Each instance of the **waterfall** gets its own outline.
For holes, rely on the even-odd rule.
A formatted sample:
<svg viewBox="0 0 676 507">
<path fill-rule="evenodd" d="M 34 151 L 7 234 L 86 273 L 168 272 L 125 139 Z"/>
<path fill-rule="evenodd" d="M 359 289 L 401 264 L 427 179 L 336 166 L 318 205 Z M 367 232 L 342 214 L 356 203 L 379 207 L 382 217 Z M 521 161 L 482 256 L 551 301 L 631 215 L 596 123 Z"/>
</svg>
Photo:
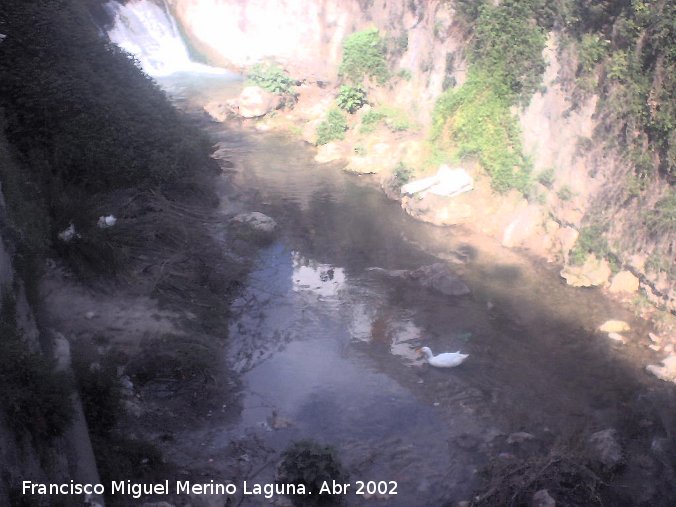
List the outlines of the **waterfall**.
<svg viewBox="0 0 676 507">
<path fill-rule="evenodd" d="M 180 72 L 219 74 L 227 71 L 195 62 L 191 60 L 188 49 L 164 0 L 132 0 L 124 5 L 113 1 L 107 3 L 105 7 L 114 19 L 113 27 L 107 32 L 110 40 L 125 50 L 135 55 L 146 73 L 154 77 L 166 76 Z"/>
</svg>

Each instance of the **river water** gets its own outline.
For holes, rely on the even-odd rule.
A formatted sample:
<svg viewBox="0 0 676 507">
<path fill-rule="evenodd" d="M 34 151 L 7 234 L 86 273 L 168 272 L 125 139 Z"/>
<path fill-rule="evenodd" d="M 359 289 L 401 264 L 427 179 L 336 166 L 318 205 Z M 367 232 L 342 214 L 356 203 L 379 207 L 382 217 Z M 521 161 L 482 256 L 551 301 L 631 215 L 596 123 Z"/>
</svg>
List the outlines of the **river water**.
<svg viewBox="0 0 676 507">
<path fill-rule="evenodd" d="M 363 505 L 366 499 L 353 493 L 357 481 L 397 481 L 397 494 L 384 497 L 383 506 L 443 505 L 470 498 L 479 483 L 478 471 L 491 459 L 519 454 L 524 448 L 508 441 L 508 434 L 526 431 L 535 437 L 528 452 L 539 452 L 556 442 L 568 441 L 609 427 L 634 437 L 637 450 L 650 445 L 649 437 L 635 433 L 639 421 L 659 421 L 658 392 L 665 387 L 642 371 L 648 354 L 637 344 L 621 346 L 594 330 L 607 319 L 620 318 L 633 324 L 629 339 L 646 336 L 648 326 L 595 291 L 567 288 L 553 268 L 462 228 L 440 228 L 417 222 L 405 214 L 397 203 L 388 200 L 369 177 L 347 175 L 335 166 L 314 163 L 314 149 L 288 135 L 234 125 L 210 123 L 208 129 L 217 144 L 227 150 L 236 167 L 230 168 L 222 211 L 261 211 L 279 223 L 274 240 L 260 249 L 243 294 L 233 303 L 227 360 L 242 382 L 236 417 L 194 429 L 175 452 L 184 461 L 209 461 L 224 479 L 272 482 L 281 451 L 291 442 L 308 438 L 334 446 L 350 473 L 351 493 L 344 498 L 347 505 Z M 446 262 L 473 290 L 468 296 L 447 297 L 369 269 L 412 269 L 438 262 Z M 242 84 L 212 76 L 199 79 L 184 75 L 160 81 L 183 104 L 234 95 Z M 458 368 L 436 370 L 420 360 L 415 349 L 426 344 L 436 353 L 460 350 L 470 358 Z M 247 496 L 244 505 L 269 505 L 268 499 Z M 654 425 L 655 435 L 665 431 Z"/>
</svg>

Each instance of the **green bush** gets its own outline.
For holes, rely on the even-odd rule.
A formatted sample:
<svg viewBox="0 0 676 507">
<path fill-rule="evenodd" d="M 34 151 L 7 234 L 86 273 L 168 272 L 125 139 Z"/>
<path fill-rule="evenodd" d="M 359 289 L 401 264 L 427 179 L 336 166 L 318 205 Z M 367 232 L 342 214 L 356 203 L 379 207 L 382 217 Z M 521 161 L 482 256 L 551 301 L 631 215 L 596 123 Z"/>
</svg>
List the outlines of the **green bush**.
<svg viewBox="0 0 676 507">
<path fill-rule="evenodd" d="M 475 71 L 470 73 L 466 82 L 461 87 L 447 90 L 440 96 L 436 103 L 433 118 L 432 139 L 436 147 L 443 152 L 451 159 L 459 159 L 466 156 L 475 156 L 492 178 L 491 184 L 496 191 L 503 192 L 513 188 L 525 193 L 530 186 L 531 162 L 523 155 L 520 130 L 518 121 L 510 111 L 509 94 L 500 93 L 501 87 L 489 76 Z"/>
<path fill-rule="evenodd" d="M 409 69 L 403 68 L 397 72 L 397 77 L 398 77 L 406 81 L 410 81 L 412 78 L 412 73 Z"/>
<path fill-rule="evenodd" d="M 400 161 L 395 168 L 393 173 L 394 185 L 400 187 L 409 182 L 413 174 L 413 169 L 407 166 L 402 162 Z"/>
<path fill-rule="evenodd" d="M 537 181 L 547 188 L 551 188 L 555 180 L 555 171 L 552 167 L 546 169 L 539 173 L 537 177 Z"/>
<path fill-rule="evenodd" d="M 290 94 L 296 82 L 279 66 L 271 64 L 255 64 L 249 71 L 247 77 L 248 81 L 264 89 L 277 94 Z"/>
<path fill-rule="evenodd" d="M 339 107 L 343 110 L 351 114 L 355 113 L 360 108 L 367 103 L 366 96 L 366 92 L 360 87 L 346 85 L 342 85 L 340 89 L 339 93 L 336 99 Z"/>
<path fill-rule="evenodd" d="M 574 197 L 574 193 L 573 192 L 568 185 L 564 185 L 558 190 L 557 195 L 562 201 L 569 201 Z"/>
<path fill-rule="evenodd" d="M 347 120 L 341 111 L 337 109 L 331 109 L 328 113 L 326 119 L 317 126 L 317 145 L 323 145 L 334 140 L 342 140 L 345 136 L 345 132 L 348 128 Z"/>
<path fill-rule="evenodd" d="M 581 72 L 586 73 L 590 73 L 606 54 L 607 43 L 597 34 L 584 34 L 581 39 L 578 45 L 578 58 Z"/>
<path fill-rule="evenodd" d="M 380 111 L 375 109 L 371 109 L 365 113 L 362 117 L 361 122 L 360 133 L 367 134 L 373 132 L 378 124 L 385 118 L 385 114 Z"/>
<path fill-rule="evenodd" d="M 648 229 L 651 233 L 666 236 L 676 234 L 676 192 L 670 191 L 667 195 L 658 201 L 653 209 L 647 212 L 645 222 Z"/>
<path fill-rule="evenodd" d="M 364 78 L 369 77 L 376 79 L 379 84 L 384 84 L 389 78 L 389 71 L 386 58 L 386 46 L 377 29 L 373 28 L 348 35 L 343 44 L 343 58 L 339 68 L 339 75 L 344 78 L 360 84 Z"/>
<path fill-rule="evenodd" d="M 593 253 L 598 259 L 615 257 L 614 256 L 604 235 L 605 229 L 602 225 L 595 224 L 584 227 L 580 229 L 578 239 L 571 253 L 571 262 L 574 264 L 582 264 L 590 253 Z"/>
</svg>

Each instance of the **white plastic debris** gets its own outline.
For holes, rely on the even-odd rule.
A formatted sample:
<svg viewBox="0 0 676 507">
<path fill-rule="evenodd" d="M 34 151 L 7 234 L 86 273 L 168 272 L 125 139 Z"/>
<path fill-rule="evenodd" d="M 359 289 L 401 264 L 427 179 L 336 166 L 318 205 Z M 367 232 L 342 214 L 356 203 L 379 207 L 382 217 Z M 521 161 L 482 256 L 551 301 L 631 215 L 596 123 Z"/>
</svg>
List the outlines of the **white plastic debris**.
<svg viewBox="0 0 676 507">
<path fill-rule="evenodd" d="M 61 240 L 65 242 L 69 242 L 74 239 L 80 237 L 79 233 L 77 233 L 74 224 L 70 223 L 66 229 L 59 233 L 57 237 Z"/>
<path fill-rule="evenodd" d="M 97 225 L 99 228 L 106 228 L 111 227 L 115 225 L 117 221 L 117 218 L 112 215 L 107 215 L 109 216 L 100 216 L 98 220 Z"/>
<path fill-rule="evenodd" d="M 411 195 L 425 191 L 428 191 L 435 195 L 447 197 L 451 197 L 469 191 L 473 189 L 473 179 L 465 170 L 460 168 L 452 169 L 446 165 L 440 165 L 436 175 L 411 182 L 401 187 L 401 193 Z"/>
</svg>

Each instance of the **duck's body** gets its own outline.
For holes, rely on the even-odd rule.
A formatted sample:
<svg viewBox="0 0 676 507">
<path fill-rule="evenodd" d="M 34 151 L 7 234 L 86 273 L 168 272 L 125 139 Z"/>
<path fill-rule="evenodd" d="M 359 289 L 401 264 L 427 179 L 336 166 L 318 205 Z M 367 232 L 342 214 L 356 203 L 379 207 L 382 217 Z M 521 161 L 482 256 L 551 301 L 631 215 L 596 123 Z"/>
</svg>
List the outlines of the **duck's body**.
<svg viewBox="0 0 676 507">
<path fill-rule="evenodd" d="M 430 348 L 428 347 L 423 347 L 419 350 L 425 355 L 428 363 L 432 366 L 442 368 L 448 368 L 458 366 L 470 356 L 467 354 L 461 354 L 460 352 L 450 353 L 444 353 L 434 356 Z"/>
</svg>

